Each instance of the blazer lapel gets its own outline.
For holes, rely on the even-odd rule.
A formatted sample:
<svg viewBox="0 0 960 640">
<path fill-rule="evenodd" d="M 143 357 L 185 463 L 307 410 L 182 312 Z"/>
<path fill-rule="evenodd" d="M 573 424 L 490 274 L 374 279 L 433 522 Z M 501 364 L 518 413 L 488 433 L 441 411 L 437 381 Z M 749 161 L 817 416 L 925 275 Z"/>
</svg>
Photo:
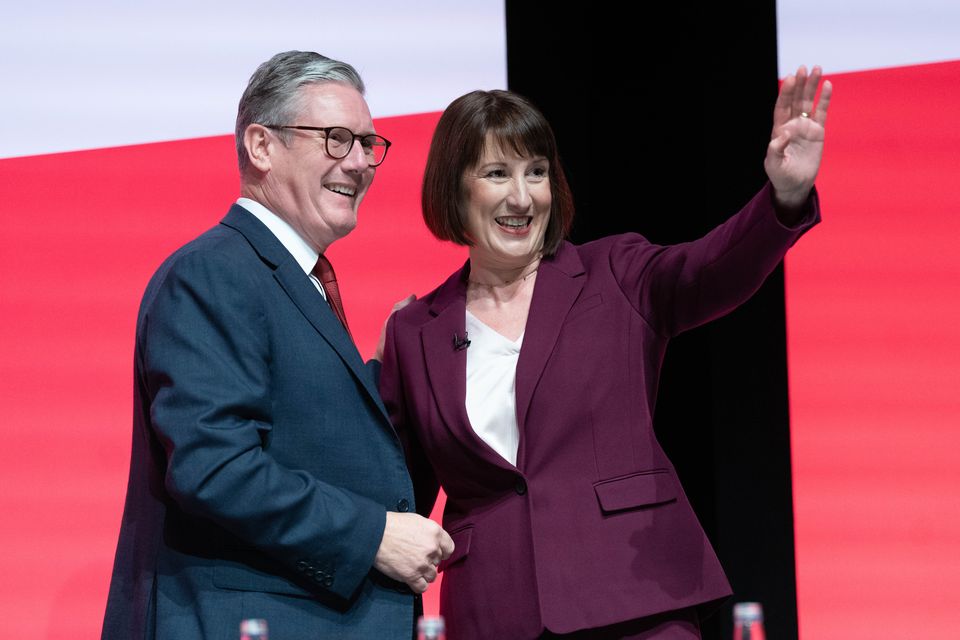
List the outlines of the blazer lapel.
<svg viewBox="0 0 960 640">
<path fill-rule="evenodd" d="M 468 443 L 486 462 L 509 469 L 513 467 L 484 442 L 473 430 L 466 412 L 466 370 L 467 348 L 456 349 L 455 340 L 465 337 L 466 283 L 469 267 L 468 263 L 441 285 L 430 306 L 430 313 L 436 317 L 421 327 L 421 340 L 428 377 L 442 420 L 457 440 Z"/>
<path fill-rule="evenodd" d="M 565 241 L 554 256 L 541 262 L 530 307 L 521 350 L 517 366 L 516 381 L 517 418 L 521 436 L 518 454 L 518 465 L 522 459 L 524 443 L 524 425 L 534 391 L 558 339 L 562 325 L 570 309 L 578 297 L 584 285 L 584 269 L 576 250 Z"/>
<path fill-rule="evenodd" d="M 429 309 L 434 318 L 421 327 L 421 340 L 429 381 L 444 423 L 462 439 L 466 434 L 464 429 L 471 430 L 466 412 L 464 400 L 466 392 L 466 365 L 467 349 L 456 349 L 455 339 L 464 336 L 465 330 L 466 276 L 469 268 L 467 265 L 451 276 L 439 289 Z"/>
<path fill-rule="evenodd" d="M 274 269 L 274 277 L 301 312 L 323 338 L 336 352 L 347 367 L 358 380 L 389 424 L 389 417 L 380 397 L 374 380 L 368 374 L 359 352 L 336 316 L 296 261 L 270 231 L 254 216 L 238 205 L 234 205 L 222 222 L 244 235 L 263 260 Z"/>
</svg>

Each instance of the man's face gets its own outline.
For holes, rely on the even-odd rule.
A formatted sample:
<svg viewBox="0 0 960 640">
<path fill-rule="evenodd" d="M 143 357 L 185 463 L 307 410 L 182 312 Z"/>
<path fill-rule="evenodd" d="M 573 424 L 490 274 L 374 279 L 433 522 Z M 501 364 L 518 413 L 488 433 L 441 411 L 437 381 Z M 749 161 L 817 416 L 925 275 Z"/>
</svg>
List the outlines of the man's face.
<svg viewBox="0 0 960 640">
<path fill-rule="evenodd" d="M 271 210 L 289 223 L 308 243 L 321 253 L 336 240 L 348 234 L 356 225 L 359 206 L 375 175 L 375 168 L 369 167 L 359 142 L 341 159 L 332 158 L 326 152 L 323 132 L 288 130 L 291 142 L 286 146 L 277 138 L 275 147 L 276 153 L 271 155 L 271 166 L 263 185 Z M 323 83 L 302 86 L 299 96 L 301 108 L 295 121 L 277 124 L 321 127 L 342 126 L 360 135 L 375 133 L 371 116 L 364 98 L 353 88 L 339 83 Z"/>
</svg>

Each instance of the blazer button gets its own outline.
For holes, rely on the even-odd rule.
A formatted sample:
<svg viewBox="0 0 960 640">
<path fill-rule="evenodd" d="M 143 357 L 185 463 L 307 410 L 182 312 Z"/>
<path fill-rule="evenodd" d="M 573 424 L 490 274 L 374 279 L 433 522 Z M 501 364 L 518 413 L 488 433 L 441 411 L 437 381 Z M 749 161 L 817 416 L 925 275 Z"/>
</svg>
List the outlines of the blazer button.
<svg viewBox="0 0 960 640">
<path fill-rule="evenodd" d="M 521 496 L 527 494 L 527 484 L 523 478 L 518 478 L 515 483 L 514 489 L 517 494 Z"/>
<path fill-rule="evenodd" d="M 322 582 L 323 586 L 327 587 L 331 587 L 334 581 L 333 577 L 328 575 L 329 576 L 324 577 Z"/>
<path fill-rule="evenodd" d="M 396 507 L 398 511 L 403 513 L 408 512 L 410 507 L 409 502 L 406 498 L 401 498 L 397 503 Z"/>
</svg>

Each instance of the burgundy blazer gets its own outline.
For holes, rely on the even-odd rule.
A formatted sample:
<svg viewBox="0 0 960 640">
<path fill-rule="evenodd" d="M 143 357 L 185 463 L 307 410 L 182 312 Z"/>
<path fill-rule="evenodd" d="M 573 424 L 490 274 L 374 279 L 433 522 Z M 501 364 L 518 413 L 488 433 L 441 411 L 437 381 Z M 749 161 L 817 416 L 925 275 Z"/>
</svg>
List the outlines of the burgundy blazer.
<svg viewBox="0 0 960 640">
<path fill-rule="evenodd" d="M 812 195 L 802 223 L 789 229 L 776 220 L 769 183 L 742 211 L 698 241 L 666 247 L 655 246 L 637 234 L 617 235 L 579 246 L 565 243 L 539 267 L 516 374 L 516 400 L 520 439 L 516 468 L 499 456 L 472 431 L 465 408 L 467 350 L 454 348 L 455 336 L 464 336 L 467 264 L 434 291 L 395 314 L 389 323 L 380 387 L 384 402 L 406 445 L 421 513 L 430 513 L 440 482 L 448 496 L 442 524 L 455 540 L 456 552 L 440 566 L 444 573 L 440 602 L 450 639 L 536 638 L 544 629 L 564 633 L 714 602 L 731 594 L 723 570 L 654 434 L 652 420 L 661 363 L 669 337 L 729 312 L 752 295 L 801 234 L 820 219 L 816 194 Z"/>
</svg>

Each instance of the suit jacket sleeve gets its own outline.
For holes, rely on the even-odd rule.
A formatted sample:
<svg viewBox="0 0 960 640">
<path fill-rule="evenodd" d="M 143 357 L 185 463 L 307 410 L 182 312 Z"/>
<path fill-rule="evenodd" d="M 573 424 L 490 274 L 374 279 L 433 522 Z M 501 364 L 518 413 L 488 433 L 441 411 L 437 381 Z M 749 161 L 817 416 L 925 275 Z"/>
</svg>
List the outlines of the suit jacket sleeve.
<svg viewBox="0 0 960 640">
<path fill-rule="evenodd" d="M 418 438 L 407 411 L 405 401 L 402 370 L 397 347 L 397 315 L 395 312 L 388 320 L 385 339 L 384 355 L 379 378 L 381 396 L 393 424 L 403 445 L 408 467 L 413 481 L 417 511 L 425 517 L 429 517 L 439 493 L 439 482 Z"/>
<path fill-rule="evenodd" d="M 263 309 L 252 277 L 238 267 L 235 257 L 213 251 L 196 251 L 176 258 L 151 301 L 147 303 L 138 328 L 138 359 L 150 402 L 151 423 L 166 455 L 165 488 L 184 512 L 208 519 L 292 569 L 313 565 L 331 576 L 325 586 L 339 597 L 349 597 L 369 572 L 385 526 L 385 507 L 364 497 L 328 484 L 308 473 L 280 465 L 264 447 L 271 430 L 271 356 Z"/>
<path fill-rule="evenodd" d="M 772 186 L 768 183 L 741 211 L 699 240 L 670 246 L 656 246 L 635 233 L 619 237 L 610 254 L 611 268 L 624 293 L 642 317 L 662 336 L 670 337 L 728 313 L 753 295 L 799 237 L 820 220 L 819 204 L 816 192 L 812 192 L 800 223 L 793 227 L 786 227 L 777 219 L 774 208 Z"/>
</svg>

